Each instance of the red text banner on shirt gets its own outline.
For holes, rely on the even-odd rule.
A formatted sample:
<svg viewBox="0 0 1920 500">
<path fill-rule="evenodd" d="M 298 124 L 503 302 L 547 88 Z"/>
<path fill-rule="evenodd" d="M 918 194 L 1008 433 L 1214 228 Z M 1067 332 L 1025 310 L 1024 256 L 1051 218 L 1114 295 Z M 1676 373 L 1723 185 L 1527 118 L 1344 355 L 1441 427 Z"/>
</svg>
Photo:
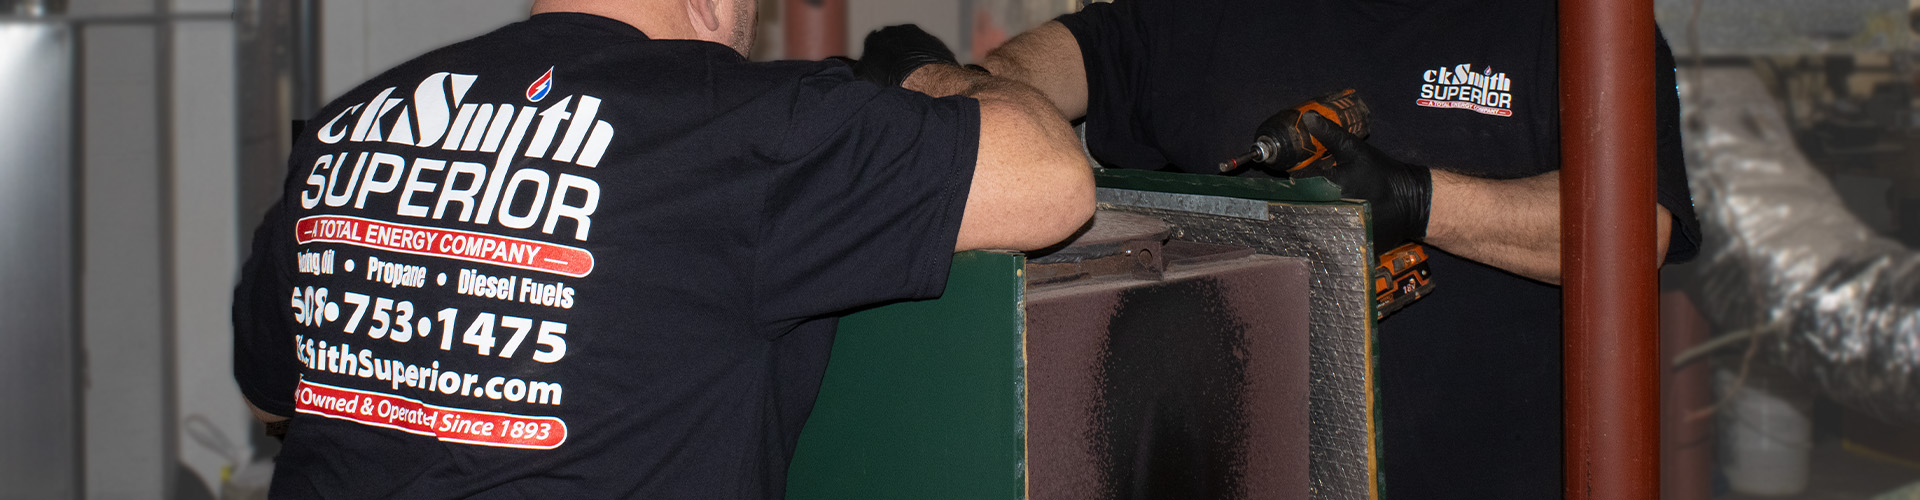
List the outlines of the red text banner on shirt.
<svg viewBox="0 0 1920 500">
<path fill-rule="evenodd" d="M 302 380 L 296 398 L 296 412 L 344 420 L 426 436 L 431 436 L 443 441 L 487 446 L 530 449 L 553 449 L 565 442 L 567 431 L 565 422 L 555 417 L 527 416 L 443 407 L 403 397 L 326 385 Z"/>
<path fill-rule="evenodd" d="M 1458 101 L 1444 101 L 1428 99 L 1418 99 L 1417 104 L 1424 107 L 1448 109 L 1467 109 L 1484 114 L 1505 117 L 1513 117 L 1513 111 L 1507 109 L 1485 106 L 1470 102 Z"/>
<path fill-rule="evenodd" d="M 349 216 L 322 215 L 301 218 L 295 226 L 297 243 L 332 242 L 418 255 L 449 258 L 537 271 L 579 278 L 588 276 L 594 268 L 594 256 L 584 249 L 530 240 L 471 232 L 401 224 Z"/>
</svg>

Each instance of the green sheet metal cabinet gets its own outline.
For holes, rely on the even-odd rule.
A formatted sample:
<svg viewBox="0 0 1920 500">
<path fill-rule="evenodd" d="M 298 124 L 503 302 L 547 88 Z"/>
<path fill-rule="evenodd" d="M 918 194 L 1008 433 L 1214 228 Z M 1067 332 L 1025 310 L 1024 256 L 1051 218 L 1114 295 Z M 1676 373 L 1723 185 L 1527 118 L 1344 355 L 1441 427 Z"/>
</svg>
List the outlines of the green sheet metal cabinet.
<svg viewBox="0 0 1920 500">
<path fill-rule="evenodd" d="M 1372 337 L 1364 205 L 1342 201 L 1328 184 L 1103 170 L 1099 176 L 1102 212 L 1148 215 L 1168 223 L 1168 245 L 1119 251 L 1153 253 L 1159 268 L 1143 274 L 1057 279 L 1059 266 L 1010 253 L 970 252 L 955 255 L 946 294 L 936 300 L 900 303 L 859 312 L 842 320 L 826 379 L 789 471 L 789 499 L 899 498 L 1376 498 L 1378 481 L 1371 375 Z M 1262 255 L 1227 255 L 1193 246 L 1250 248 Z"/>
</svg>

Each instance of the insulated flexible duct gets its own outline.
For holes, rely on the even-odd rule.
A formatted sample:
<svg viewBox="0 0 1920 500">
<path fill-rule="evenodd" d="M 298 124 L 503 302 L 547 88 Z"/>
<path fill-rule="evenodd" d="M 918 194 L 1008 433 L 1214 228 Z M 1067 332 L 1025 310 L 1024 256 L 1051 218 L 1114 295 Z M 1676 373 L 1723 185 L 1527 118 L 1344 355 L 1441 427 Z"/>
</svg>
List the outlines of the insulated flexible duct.
<svg viewBox="0 0 1920 500">
<path fill-rule="evenodd" d="M 1848 211 L 1828 180 L 1797 150 L 1780 107 L 1754 72 L 1740 68 L 1687 70 L 1681 76 L 1686 115 L 1690 182 L 1706 240 L 1700 268 L 1703 311 L 1724 331 L 1745 330 L 1759 332 L 1762 352 L 1772 361 L 1847 406 L 1895 423 L 1920 424 L 1920 255 L 1874 232 Z"/>
</svg>

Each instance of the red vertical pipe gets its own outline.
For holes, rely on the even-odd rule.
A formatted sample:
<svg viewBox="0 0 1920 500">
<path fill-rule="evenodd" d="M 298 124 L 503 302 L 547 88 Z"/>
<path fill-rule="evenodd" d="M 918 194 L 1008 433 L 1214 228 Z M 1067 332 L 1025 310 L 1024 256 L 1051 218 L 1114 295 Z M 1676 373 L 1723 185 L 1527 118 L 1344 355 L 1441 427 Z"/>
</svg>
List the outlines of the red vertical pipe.
<svg viewBox="0 0 1920 500">
<path fill-rule="evenodd" d="M 1562 164 L 1561 183 L 1562 260 L 1564 289 L 1565 485 L 1568 499 L 1654 499 L 1659 495 L 1659 391 L 1657 287 L 1655 232 L 1654 19 L 1651 0 L 1560 0 L 1559 7 Z"/>
<path fill-rule="evenodd" d="M 1660 294 L 1662 351 L 1661 362 L 1664 372 L 1662 387 L 1662 433 L 1661 500 L 1712 500 L 1713 422 L 1711 418 L 1697 418 L 1694 413 L 1713 404 L 1708 363 L 1701 359 L 1680 367 L 1673 366 L 1673 359 L 1689 348 L 1707 342 L 1712 336 L 1711 327 L 1684 292 L 1670 291 Z"/>
<path fill-rule="evenodd" d="M 783 27 L 784 32 L 783 41 L 787 59 L 816 60 L 831 56 L 849 56 L 847 48 L 847 0 L 784 0 L 783 7 L 784 22 Z"/>
</svg>

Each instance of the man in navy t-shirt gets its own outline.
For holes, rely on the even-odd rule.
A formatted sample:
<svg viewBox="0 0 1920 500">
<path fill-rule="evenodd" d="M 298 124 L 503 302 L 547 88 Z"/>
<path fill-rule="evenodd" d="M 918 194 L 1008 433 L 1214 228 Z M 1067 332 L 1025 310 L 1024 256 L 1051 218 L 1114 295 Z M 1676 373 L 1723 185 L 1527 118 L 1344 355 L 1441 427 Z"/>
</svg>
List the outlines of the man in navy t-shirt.
<svg viewBox="0 0 1920 500">
<path fill-rule="evenodd" d="M 1084 119 L 1089 150 L 1104 166 L 1213 173 L 1220 161 L 1244 153 L 1264 119 L 1305 100 L 1343 89 L 1357 89 L 1372 109 L 1371 136 L 1362 143 L 1321 123 L 1309 128 L 1334 147 L 1341 166 L 1330 176 L 1349 198 L 1367 199 L 1374 208 L 1376 251 L 1417 239 L 1432 248 L 1431 269 L 1441 288 L 1382 323 L 1378 339 L 1383 479 L 1389 498 L 1552 498 L 1561 495 L 1561 344 L 1558 182 L 1559 130 L 1555 2 L 1529 0 L 1444 0 L 1408 2 L 1381 0 L 1120 0 L 1093 5 L 1012 39 L 981 63 L 993 73 L 1029 83 L 1046 93 L 1069 118 Z M 1663 41 L 1658 48 L 1658 109 L 1659 130 L 1657 240 L 1668 263 L 1696 254 L 1699 236 L 1683 169 L 1672 58 Z"/>
<path fill-rule="evenodd" d="M 941 294 L 952 252 L 980 248 L 1032 249 L 1054 244 L 1081 226 L 1092 212 L 1091 174 L 1066 122 L 1035 89 L 936 60 L 905 58 L 872 62 L 913 91 L 861 82 L 843 62 L 749 63 L 755 0 L 539 0 L 530 19 L 421 56 L 373 78 L 322 109 L 293 147 L 283 199 L 261 223 L 235 295 L 235 378 L 263 421 L 292 420 L 272 483 L 274 498 L 774 498 L 781 496 L 786 468 L 824 372 L 837 314 L 879 303 Z"/>
</svg>

